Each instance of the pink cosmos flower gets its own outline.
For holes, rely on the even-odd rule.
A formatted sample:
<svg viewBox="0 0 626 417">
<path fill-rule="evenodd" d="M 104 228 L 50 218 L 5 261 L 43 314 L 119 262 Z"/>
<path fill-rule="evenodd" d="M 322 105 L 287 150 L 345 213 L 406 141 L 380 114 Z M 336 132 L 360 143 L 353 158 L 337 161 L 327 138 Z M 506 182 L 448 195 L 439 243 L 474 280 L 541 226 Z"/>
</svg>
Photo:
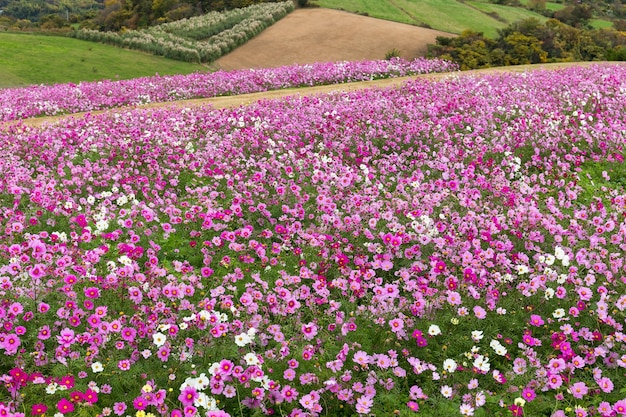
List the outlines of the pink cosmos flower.
<svg viewBox="0 0 626 417">
<path fill-rule="evenodd" d="M 90 389 L 87 389 L 84 393 L 83 395 L 84 401 L 88 402 L 91 404 L 95 404 L 98 400 L 98 396 L 96 392 Z"/>
<path fill-rule="evenodd" d="M 373 404 L 373 398 L 365 395 L 358 398 L 357 397 L 356 404 L 356 409 L 357 413 L 362 414 L 366 414 L 370 412 Z"/>
<path fill-rule="evenodd" d="M 170 349 L 168 345 L 165 345 L 160 347 L 157 353 L 157 355 L 162 362 L 166 362 L 169 358 L 170 354 Z"/>
<path fill-rule="evenodd" d="M 574 397 L 575 398 L 580 399 L 584 397 L 588 392 L 588 388 L 584 382 L 576 382 L 571 386 L 569 390 Z"/>
<path fill-rule="evenodd" d="M 600 416 L 605 417 L 609 417 L 612 413 L 612 408 L 609 402 L 603 401 L 598 405 L 597 410 Z"/>
<path fill-rule="evenodd" d="M 308 323 L 301 326 L 301 330 L 306 340 L 311 340 L 316 336 L 318 332 L 318 328 L 316 324 L 312 322 Z"/>
<path fill-rule="evenodd" d="M 195 400 L 199 397 L 199 393 L 196 390 L 196 389 L 190 386 L 186 386 L 181 392 L 181 393 L 178 397 L 179 401 L 185 406 L 190 405 L 192 405 Z"/>
<path fill-rule="evenodd" d="M 57 402 L 57 410 L 62 414 L 67 414 L 73 412 L 75 408 L 73 403 L 67 399 L 63 398 Z"/>
<path fill-rule="evenodd" d="M 529 324 L 536 327 L 539 327 L 545 324 L 545 323 L 541 316 L 534 314 L 530 316 L 530 319 Z"/>
<path fill-rule="evenodd" d="M 92 299 L 96 299 L 100 297 L 100 289 L 96 287 L 87 287 L 84 289 L 84 293 L 86 297 Z"/>
<path fill-rule="evenodd" d="M 611 379 L 607 377 L 601 377 L 597 382 L 600 388 L 603 392 L 608 393 L 612 392 L 614 388 L 614 385 Z"/>
<path fill-rule="evenodd" d="M 533 401 L 536 397 L 536 393 L 533 389 L 529 388 L 525 388 L 522 392 L 522 398 L 527 401 L 529 402 Z"/>
<path fill-rule="evenodd" d="M 473 308 L 473 311 L 475 315 L 478 319 L 485 319 L 487 314 L 486 310 L 480 306 L 479 307 L 478 305 Z"/>
<path fill-rule="evenodd" d="M 613 411 L 618 414 L 621 415 L 626 415 L 626 399 L 624 399 L 617 401 L 613 406 Z"/>
<path fill-rule="evenodd" d="M 520 417 L 524 415 L 524 412 L 522 407 L 518 405 L 513 404 L 508 407 L 508 408 L 511 412 L 513 417 Z"/>
</svg>

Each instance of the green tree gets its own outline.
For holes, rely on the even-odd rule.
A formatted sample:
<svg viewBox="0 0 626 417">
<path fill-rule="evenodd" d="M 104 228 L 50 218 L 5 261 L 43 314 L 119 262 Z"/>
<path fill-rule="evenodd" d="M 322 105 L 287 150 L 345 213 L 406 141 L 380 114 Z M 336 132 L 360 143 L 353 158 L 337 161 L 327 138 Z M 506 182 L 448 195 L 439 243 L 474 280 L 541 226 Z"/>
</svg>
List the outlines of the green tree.
<svg viewBox="0 0 626 417">
<path fill-rule="evenodd" d="M 554 13 L 554 18 L 559 20 L 571 26 L 578 27 L 583 27 L 588 25 L 589 21 L 593 16 L 593 12 L 591 6 L 587 4 L 575 4 L 577 5 L 567 7 L 563 9 L 559 10 Z"/>
<path fill-rule="evenodd" d="M 516 32 L 504 38 L 505 49 L 506 53 L 505 58 L 505 65 L 516 65 L 540 63 L 547 62 L 547 53 L 542 49 L 540 40 L 533 36 L 528 36 L 518 32 Z"/>
<path fill-rule="evenodd" d="M 541 12 L 545 11 L 546 7 L 546 0 L 529 0 L 527 7 L 532 11 Z"/>
<path fill-rule="evenodd" d="M 492 66 L 491 51 L 496 45 L 495 41 L 484 36 L 483 33 L 468 30 L 463 32 L 457 37 L 453 38 L 441 37 L 437 37 L 437 45 L 429 45 L 429 56 L 438 57 L 444 59 L 450 59 L 458 63 L 463 70 L 470 69 L 483 68 Z"/>
</svg>

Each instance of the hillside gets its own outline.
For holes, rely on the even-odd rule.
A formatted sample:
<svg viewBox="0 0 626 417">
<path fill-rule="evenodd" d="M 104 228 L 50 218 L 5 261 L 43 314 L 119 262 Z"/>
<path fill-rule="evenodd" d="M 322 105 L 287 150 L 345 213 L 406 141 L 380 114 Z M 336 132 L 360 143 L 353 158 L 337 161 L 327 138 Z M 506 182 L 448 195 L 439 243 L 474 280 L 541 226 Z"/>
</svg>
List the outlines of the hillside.
<svg viewBox="0 0 626 417">
<path fill-rule="evenodd" d="M 0 88 L 19 87 L 35 84 L 50 84 L 108 79 L 129 79 L 154 75 L 158 73 L 162 75 L 175 74 L 187 74 L 205 70 L 201 65 L 172 60 L 98 43 L 79 40 L 66 37 L 18 33 L 4 33 L 0 34 Z"/>
<path fill-rule="evenodd" d="M 383 59 L 386 53 L 393 49 L 399 50 L 402 57 L 409 59 L 425 55 L 427 50 L 427 45 L 435 42 L 437 36 L 453 36 L 448 33 L 330 9 L 322 8 L 297 9 L 245 44 L 214 62 L 219 68 L 227 70 L 246 68 L 260 68 L 275 67 L 297 63 L 329 62 L 346 60 L 350 61 L 370 59 Z"/>
</svg>

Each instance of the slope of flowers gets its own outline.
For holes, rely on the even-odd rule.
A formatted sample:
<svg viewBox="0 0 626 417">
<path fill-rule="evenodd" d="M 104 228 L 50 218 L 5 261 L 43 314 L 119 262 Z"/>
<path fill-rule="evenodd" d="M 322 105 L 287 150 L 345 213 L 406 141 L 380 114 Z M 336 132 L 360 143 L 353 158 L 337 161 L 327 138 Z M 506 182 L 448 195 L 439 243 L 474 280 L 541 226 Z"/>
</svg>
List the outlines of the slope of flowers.
<svg viewBox="0 0 626 417">
<path fill-rule="evenodd" d="M 390 60 L 325 63 L 285 66 L 277 68 L 223 71 L 185 75 L 147 77 L 129 80 L 88 82 L 77 84 L 37 85 L 26 88 L 8 89 L 0 90 L 0 122 L 38 116 L 91 111 L 122 106 L 129 106 L 154 102 L 161 102 L 242 94 L 287 88 L 351 82 L 438 72 L 457 71 L 456 65 L 439 59 L 429 60 L 422 58 L 408 61 L 400 58 Z"/>
<path fill-rule="evenodd" d="M 626 137 L 626 66 L 614 65 L 517 75 L 461 76 L 438 82 L 413 81 L 398 89 L 380 89 L 264 102 L 236 109 L 135 110 L 70 120 L 65 125 L 37 129 L 14 125 L 0 137 L 1 206 L 0 329 L 2 415 L 279 416 L 360 415 L 613 416 L 626 414 L 625 374 L 626 178 L 623 162 Z"/>
</svg>

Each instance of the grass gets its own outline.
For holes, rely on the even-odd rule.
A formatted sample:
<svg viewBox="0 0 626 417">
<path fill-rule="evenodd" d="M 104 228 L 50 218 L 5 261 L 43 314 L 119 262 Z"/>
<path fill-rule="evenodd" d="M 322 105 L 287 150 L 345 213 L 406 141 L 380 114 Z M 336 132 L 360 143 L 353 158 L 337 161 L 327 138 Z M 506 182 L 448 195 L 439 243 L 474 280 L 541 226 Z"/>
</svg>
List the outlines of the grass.
<svg viewBox="0 0 626 417">
<path fill-rule="evenodd" d="M 546 10 L 548 10 L 554 12 L 562 9 L 565 8 L 565 5 L 561 3 L 551 2 L 546 2 L 545 6 Z M 528 5 L 529 1 L 530 0 L 520 0 L 520 2 L 524 5 Z"/>
<path fill-rule="evenodd" d="M 156 75 L 185 74 L 207 70 L 205 66 L 176 61 L 106 45 L 58 36 L 47 36 L 36 34 L 8 33 L 0 33 L 0 88 L 17 87 L 35 84 L 49 84 L 107 79 L 128 79 Z"/>
<path fill-rule="evenodd" d="M 607 20 L 599 19 L 591 19 L 590 22 L 591 27 L 595 29 L 603 29 L 612 28 L 613 26 L 613 22 Z"/>
<path fill-rule="evenodd" d="M 523 8 L 500 5 L 481 1 L 471 1 L 466 3 L 484 12 L 496 14 L 507 25 L 514 23 L 514 22 L 530 18 L 538 19 L 542 23 L 549 19 L 544 16 L 529 10 Z"/>
<path fill-rule="evenodd" d="M 525 9 L 496 5 L 481 1 L 463 2 L 455 0 L 422 0 L 418 2 L 409 0 L 317 0 L 316 2 L 319 6 L 359 13 L 365 13 L 369 16 L 389 20 L 421 26 L 425 26 L 451 33 L 460 33 L 464 30 L 469 29 L 479 32 L 483 32 L 486 36 L 495 38 L 498 30 L 517 20 L 534 17 L 542 21 L 547 20 L 544 16 Z M 489 14 L 496 12 L 497 16 Z"/>
</svg>

